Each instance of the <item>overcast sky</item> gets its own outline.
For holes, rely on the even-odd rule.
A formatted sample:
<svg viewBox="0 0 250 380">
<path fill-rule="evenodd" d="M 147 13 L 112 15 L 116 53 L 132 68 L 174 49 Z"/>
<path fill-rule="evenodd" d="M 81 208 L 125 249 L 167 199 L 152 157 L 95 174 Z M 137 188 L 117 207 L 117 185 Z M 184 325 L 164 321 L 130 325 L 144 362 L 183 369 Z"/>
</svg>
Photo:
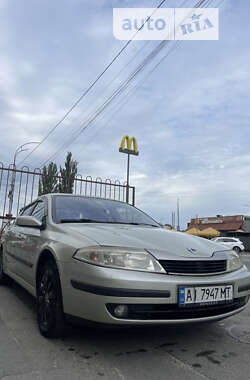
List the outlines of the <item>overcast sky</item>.
<svg viewBox="0 0 250 380">
<path fill-rule="evenodd" d="M 183 41 L 177 48 L 169 43 L 156 58 L 106 110 L 68 147 L 70 141 L 93 113 L 133 71 L 154 48 L 159 42 L 134 41 L 130 45 L 74 111 L 25 162 L 20 162 L 26 157 L 27 151 L 18 155 L 18 162 L 31 168 L 40 167 L 50 158 L 59 165 L 63 165 L 66 152 L 71 150 L 78 163 L 78 170 L 83 176 L 87 176 L 126 180 L 126 156 L 118 152 L 121 139 L 124 135 L 135 136 L 139 146 L 139 157 L 131 157 L 131 185 L 136 186 L 136 204 L 162 223 L 171 223 L 171 212 L 175 211 L 177 196 L 180 200 L 181 227 L 184 228 L 191 217 L 200 216 L 250 214 L 250 125 L 250 51 L 249 47 L 250 25 L 250 3 L 245 0 L 225 0 L 220 7 L 220 41 Z M 30 141 L 41 141 L 70 107 L 96 78 L 124 44 L 113 36 L 112 15 L 114 7 L 156 7 L 160 1 L 152 0 L 90 0 L 0 0 L 0 112 L 1 116 L 0 161 L 9 166 L 17 146 Z M 149 75 L 155 64 L 173 48 L 171 54 Z M 178 7 L 183 1 L 166 1 L 165 7 Z M 196 1 L 186 1 L 185 6 L 192 6 Z"/>
</svg>

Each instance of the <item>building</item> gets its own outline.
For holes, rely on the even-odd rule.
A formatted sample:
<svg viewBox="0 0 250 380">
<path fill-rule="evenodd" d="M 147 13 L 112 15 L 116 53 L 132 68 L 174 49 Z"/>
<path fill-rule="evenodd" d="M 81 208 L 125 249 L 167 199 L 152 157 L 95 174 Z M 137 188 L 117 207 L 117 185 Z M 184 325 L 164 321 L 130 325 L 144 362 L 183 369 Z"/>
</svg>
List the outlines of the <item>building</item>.
<svg viewBox="0 0 250 380">
<path fill-rule="evenodd" d="M 220 236 L 224 236 L 237 237 L 242 241 L 245 246 L 246 250 L 250 250 L 250 216 L 242 215 L 226 216 L 218 215 L 214 217 L 193 218 L 187 225 L 187 231 L 194 227 L 200 231 L 206 230 L 204 229 L 212 228 L 220 233 Z"/>
</svg>

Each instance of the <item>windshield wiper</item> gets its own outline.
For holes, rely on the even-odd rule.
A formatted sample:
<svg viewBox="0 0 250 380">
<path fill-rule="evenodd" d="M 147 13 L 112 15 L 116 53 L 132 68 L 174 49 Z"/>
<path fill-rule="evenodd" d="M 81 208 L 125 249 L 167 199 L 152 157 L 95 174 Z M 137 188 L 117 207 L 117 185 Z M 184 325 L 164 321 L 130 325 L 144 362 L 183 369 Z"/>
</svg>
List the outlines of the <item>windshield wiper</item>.
<svg viewBox="0 0 250 380">
<path fill-rule="evenodd" d="M 129 222 L 114 221 L 112 222 L 102 222 L 105 223 L 116 224 L 135 225 L 141 225 L 145 226 L 160 227 L 157 225 L 155 225 L 147 223 L 130 222 Z"/>
<path fill-rule="evenodd" d="M 87 219 L 84 218 L 80 219 L 62 219 L 61 218 L 60 223 L 102 223 L 102 222 L 91 219 Z"/>
<path fill-rule="evenodd" d="M 61 218 L 60 223 L 94 223 L 111 224 L 119 224 L 136 225 L 142 225 L 155 227 L 159 227 L 159 226 L 146 223 L 128 222 L 107 221 L 101 221 L 90 219 L 84 218 L 80 218 L 82 219 L 62 219 Z"/>
<path fill-rule="evenodd" d="M 125 224 L 136 225 L 142 225 L 155 227 L 159 227 L 159 226 L 147 223 L 141 223 L 133 222 L 129 222 L 131 223 L 127 223 Z"/>
</svg>

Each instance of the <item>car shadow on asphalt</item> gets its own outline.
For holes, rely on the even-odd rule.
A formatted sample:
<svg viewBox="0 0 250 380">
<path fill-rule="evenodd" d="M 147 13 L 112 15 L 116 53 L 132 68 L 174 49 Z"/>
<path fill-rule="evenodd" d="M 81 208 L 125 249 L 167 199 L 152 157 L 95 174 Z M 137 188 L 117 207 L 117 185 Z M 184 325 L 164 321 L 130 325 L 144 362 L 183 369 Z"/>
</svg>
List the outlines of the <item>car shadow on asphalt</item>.
<svg viewBox="0 0 250 380">
<path fill-rule="evenodd" d="M 108 328 L 107 326 L 99 325 L 78 324 L 67 323 L 66 334 L 62 340 L 71 344 L 79 344 L 83 341 L 89 341 L 95 346 L 103 345 L 105 342 L 105 347 L 110 349 L 120 341 L 129 345 L 133 342 L 144 342 L 144 347 L 147 342 L 151 346 L 155 343 L 155 349 L 173 346 L 177 345 L 184 340 L 190 340 L 194 339 L 194 334 L 201 339 L 203 334 L 207 334 L 208 329 L 214 330 L 215 334 L 218 327 L 218 323 L 206 323 L 186 325 L 168 325 L 148 326 L 126 327 L 114 327 Z M 14 282 L 9 289 L 14 296 L 23 303 L 31 315 L 36 320 L 36 302 L 34 297 L 29 294 L 26 290 Z"/>
</svg>

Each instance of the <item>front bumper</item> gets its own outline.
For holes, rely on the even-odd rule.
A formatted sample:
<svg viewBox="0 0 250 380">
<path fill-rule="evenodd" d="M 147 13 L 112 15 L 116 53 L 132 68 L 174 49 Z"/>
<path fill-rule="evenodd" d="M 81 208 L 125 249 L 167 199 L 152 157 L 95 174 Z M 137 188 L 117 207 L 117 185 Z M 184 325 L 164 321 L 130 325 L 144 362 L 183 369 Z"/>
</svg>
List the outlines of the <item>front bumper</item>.
<svg viewBox="0 0 250 380">
<path fill-rule="evenodd" d="M 85 263 L 73 262 L 61 263 L 61 274 L 64 309 L 64 313 L 87 320 L 106 324 L 119 325 L 169 324 L 198 322 L 219 320 L 232 315 L 244 309 L 247 303 L 250 293 L 250 274 L 244 265 L 240 270 L 225 274 L 205 276 L 183 276 L 149 273 L 114 269 L 99 267 Z M 234 301 L 230 303 L 222 303 L 215 305 L 198 306 L 191 309 L 182 308 L 178 307 L 178 286 L 183 285 L 228 285 L 233 284 Z M 116 318 L 113 312 L 115 305 L 128 305 L 129 312 L 125 318 Z"/>
</svg>

